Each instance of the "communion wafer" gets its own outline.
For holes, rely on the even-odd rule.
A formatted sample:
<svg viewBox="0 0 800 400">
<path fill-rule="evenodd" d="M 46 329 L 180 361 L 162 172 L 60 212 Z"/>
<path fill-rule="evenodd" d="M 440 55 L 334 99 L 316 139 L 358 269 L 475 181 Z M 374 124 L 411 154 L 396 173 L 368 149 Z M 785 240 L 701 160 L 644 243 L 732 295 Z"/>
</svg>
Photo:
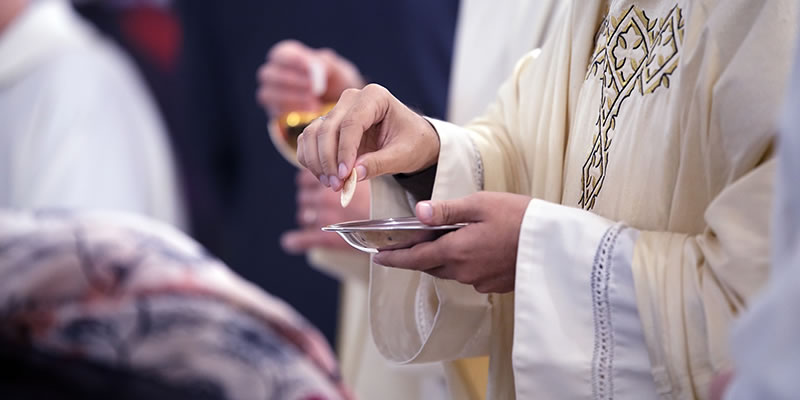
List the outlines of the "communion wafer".
<svg viewBox="0 0 800 400">
<path fill-rule="evenodd" d="M 340 197 L 342 207 L 347 207 L 351 201 L 355 193 L 357 182 L 357 174 L 355 169 L 353 169 L 349 177 L 345 181 L 341 193 L 341 199 Z"/>
</svg>

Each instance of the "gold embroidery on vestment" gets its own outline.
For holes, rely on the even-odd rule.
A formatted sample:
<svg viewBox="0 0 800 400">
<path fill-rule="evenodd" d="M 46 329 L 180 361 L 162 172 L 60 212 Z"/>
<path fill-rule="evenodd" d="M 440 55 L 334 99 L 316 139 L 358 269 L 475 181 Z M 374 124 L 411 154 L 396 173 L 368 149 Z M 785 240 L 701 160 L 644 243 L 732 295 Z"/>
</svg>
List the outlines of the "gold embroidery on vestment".
<svg viewBox="0 0 800 400">
<path fill-rule="evenodd" d="M 596 125 L 597 129 L 592 141 L 592 148 L 582 169 L 580 206 L 588 211 L 593 208 L 605 181 L 611 143 L 616 125 L 616 119 L 620 112 L 623 103 L 636 91 L 642 96 L 651 94 L 661 87 L 668 89 L 670 85 L 670 78 L 679 64 L 679 54 L 683 41 L 685 23 L 682 10 L 676 6 L 672 8 L 666 17 L 659 19 L 649 19 L 644 11 L 635 6 L 632 6 L 619 17 L 611 16 L 601 24 L 596 47 L 586 78 L 597 77 L 602 84 L 601 105 Z"/>
</svg>

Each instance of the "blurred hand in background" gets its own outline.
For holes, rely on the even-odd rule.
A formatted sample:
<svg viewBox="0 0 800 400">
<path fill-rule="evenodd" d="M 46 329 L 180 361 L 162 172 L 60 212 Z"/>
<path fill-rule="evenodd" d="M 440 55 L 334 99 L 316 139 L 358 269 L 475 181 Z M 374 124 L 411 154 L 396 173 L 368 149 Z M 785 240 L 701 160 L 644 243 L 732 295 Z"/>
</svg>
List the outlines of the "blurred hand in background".
<svg viewBox="0 0 800 400">
<path fill-rule="evenodd" d="M 366 181 L 358 185 L 351 204 L 346 208 L 341 207 L 339 193 L 334 192 L 323 186 L 308 170 L 302 169 L 297 172 L 297 219 L 299 228 L 284 234 L 281 239 L 281 244 L 284 250 L 292 254 L 303 253 L 315 247 L 332 248 L 336 249 L 356 251 L 348 245 L 335 233 L 321 231 L 321 227 L 346 221 L 369 219 L 370 200 L 369 185 Z"/>
<path fill-rule="evenodd" d="M 271 118 L 292 111 L 312 111 L 320 109 L 324 104 L 336 102 L 343 91 L 349 88 L 365 86 L 357 67 L 330 49 L 313 49 L 295 40 L 284 40 L 274 45 L 268 53 L 267 61 L 258 71 L 259 88 L 257 98 Z M 321 231 L 320 227 L 346 221 L 369 218 L 369 184 L 359 185 L 352 202 L 348 208 L 342 208 L 339 194 L 325 189 L 316 178 L 305 169 L 297 173 L 297 213 L 298 229 L 287 232 L 281 237 L 281 244 L 284 250 L 293 254 L 303 253 L 315 247 L 352 250 L 337 234 Z"/>
<path fill-rule="evenodd" d="M 268 53 L 267 62 L 258 69 L 259 86 L 257 99 L 271 117 L 292 111 L 312 111 L 317 110 L 327 103 L 336 102 L 343 91 L 349 88 L 359 88 L 364 86 L 364 81 L 355 65 L 330 49 L 313 49 L 295 40 L 284 40 L 274 45 Z"/>
</svg>

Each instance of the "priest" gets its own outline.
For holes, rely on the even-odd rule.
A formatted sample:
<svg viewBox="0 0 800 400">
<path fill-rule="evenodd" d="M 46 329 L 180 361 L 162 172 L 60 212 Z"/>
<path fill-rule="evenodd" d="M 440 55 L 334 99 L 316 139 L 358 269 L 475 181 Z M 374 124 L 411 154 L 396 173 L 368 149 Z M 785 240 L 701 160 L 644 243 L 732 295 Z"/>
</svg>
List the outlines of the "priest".
<svg viewBox="0 0 800 400">
<path fill-rule="evenodd" d="M 400 362 L 423 362 L 491 354 L 489 398 L 598 398 L 706 398 L 712 376 L 729 365 L 726 337 L 730 323 L 767 278 L 775 119 L 783 97 L 794 39 L 796 4 L 785 0 L 657 0 L 571 1 L 541 51 L 524 56 L 485 115 L 462 127 L 420 117 L 378 85 L 345 92 L 332 112 L 310 125 L 299 139 L 298 161 L 337 190 L 354 169 L 360 179 L 372 179 L 373 217 L 395 217 L 414 213 L 426 224 L 470 223 L 467 227 L 409 249 L 378 253 L 373 260 L 370 294 L 371 325 L 378 348 L 387 358 Z"/>
</svg>

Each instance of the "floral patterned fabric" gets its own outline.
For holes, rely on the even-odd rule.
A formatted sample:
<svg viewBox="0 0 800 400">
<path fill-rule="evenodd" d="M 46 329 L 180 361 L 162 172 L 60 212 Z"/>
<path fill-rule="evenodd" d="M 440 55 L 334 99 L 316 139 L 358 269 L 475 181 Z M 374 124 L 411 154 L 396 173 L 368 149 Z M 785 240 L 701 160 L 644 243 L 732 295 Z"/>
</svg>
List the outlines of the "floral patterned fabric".
<svg viewBox="0 0 800 400">
<path fill-rule="evenodd" d="M 177 385 L 189 385 L 231 400 L 261 399 L 320 400 L 353 398 L 341 384 L 336 361 L 323 337 L 290 307 L 236 276 L 222 263 L 206 254 L 200 246 L 171 227 L 135 216 L 101 212 L 75 214 L 58 211 L 27 213 L 0 211 L 0 338 L 52 353 L 87 359 L 117 368 L 121 367 Z"/>
</svg>

